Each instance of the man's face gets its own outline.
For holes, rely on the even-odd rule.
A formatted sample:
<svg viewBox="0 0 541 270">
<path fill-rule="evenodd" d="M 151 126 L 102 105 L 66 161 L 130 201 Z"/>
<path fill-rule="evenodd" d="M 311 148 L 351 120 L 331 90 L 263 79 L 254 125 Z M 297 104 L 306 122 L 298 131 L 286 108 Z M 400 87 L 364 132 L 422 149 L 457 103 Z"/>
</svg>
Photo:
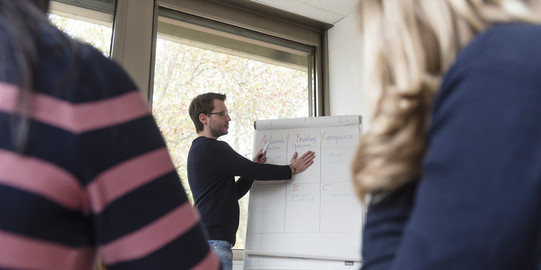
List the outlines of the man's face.
<svg viewBox="0 0 541 270">
<path fill-rule="evenodd" d="M 216 99 L 213 100 L 214 110 L 208 116 L 209 123 L 209 127 L 211 132 L 211 135 L 215 138 L 217 138 L 228 133 L 229 123 L 231 119 L 228 114 L 227 109 L 223 101 Z"/>
</svg>

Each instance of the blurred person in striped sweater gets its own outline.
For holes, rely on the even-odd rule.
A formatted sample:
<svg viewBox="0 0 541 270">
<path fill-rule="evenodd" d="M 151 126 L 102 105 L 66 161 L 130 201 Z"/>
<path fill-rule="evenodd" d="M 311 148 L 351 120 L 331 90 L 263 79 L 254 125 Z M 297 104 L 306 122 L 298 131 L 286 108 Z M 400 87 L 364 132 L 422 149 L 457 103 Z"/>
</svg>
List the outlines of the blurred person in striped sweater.
<svg viewBox="0 0 541 270">
<path fill-rule="evenodd" d="M 132 81 L 123 69 L 90 46 L 73 41 L 49 23 L 47 18 L 48 0 L 0 0 L 0 269 L 24 269 L 47 270 L 91 269 L 98 253 L 109 270 L 128 269 L 219 269 L 219 260 L 207 244 L 202 227 L 187 198 L 159 131 L 145 102 Z"/>
</svg>

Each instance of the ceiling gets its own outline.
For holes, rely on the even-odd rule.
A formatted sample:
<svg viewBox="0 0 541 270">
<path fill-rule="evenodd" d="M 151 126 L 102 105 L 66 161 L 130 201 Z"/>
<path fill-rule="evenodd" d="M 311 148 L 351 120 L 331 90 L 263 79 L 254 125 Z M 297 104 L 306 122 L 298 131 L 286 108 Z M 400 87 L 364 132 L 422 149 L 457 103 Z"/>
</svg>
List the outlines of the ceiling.
<svg viewBox="0 0 541 270">
<path fill-rule="evenodd" d="M 345 17 L 346 17 L 353 13 L 356 8 L 358 0 L 249 0 L 252 2 L 258 3 L 278 9 L 286 11 L 319 21 L 333 25 Z"/>
</svg>

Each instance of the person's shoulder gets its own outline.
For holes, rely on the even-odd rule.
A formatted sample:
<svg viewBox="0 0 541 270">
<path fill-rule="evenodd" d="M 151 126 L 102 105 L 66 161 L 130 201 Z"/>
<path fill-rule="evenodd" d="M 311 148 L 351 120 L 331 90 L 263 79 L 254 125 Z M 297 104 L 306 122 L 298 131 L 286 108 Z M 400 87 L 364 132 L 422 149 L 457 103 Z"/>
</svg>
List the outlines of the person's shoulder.
<svg viewBox="0 0 541 270">
<path fill-rule="evenodd" d="M 83 69 L 84 69 L 101 81 L 107 83 L 109 87 L 114 89 L 119 94 L 130 91 L 138 90 L 137 87 L 131 77 L 126 71 L 126 70 L 113 60 L 107 57 L 100 51 L 91 45 L 84 43 L 79 43 L 80 53 L 82 60 Z"/>
<path fill-rule="evenodd" d="M 476 36 L 458 55 L 456 60 L 456 64 L 472 64 L 485 63 L 489 65 L 498 63 L 535 62 L 541 63 L 541 46 L 537 45 L 541 42 L 541 25 L 521 23 L 509 23 L 505 24 L 498 24 L 491 27 Z"/>
<path fill-rule="evenodd" d="M 498 40 L 504 42 L 504 44 L 516 44 L 515 40 L 509 40 L 509 38 L 522 39 L 535 39 L 539 41 L 541 33 L 541 24 L 525 23 L 500 23 L 502 24 L 497 24 L 487 29 L 477 37 L 480 39 Z M 529 45 L 531 44 L 518 44 L 521 46 Z"/>
<path fill-rule="evenodd" d="M 472 80 L 493 82 L 498 80 L 509 82 L 509 77 L 514 78 L 515 83 L 518 81 L 524 83 L 535 83 L 538 76 L 538 72 L 541 68 L 541 46 L 537 45 L 541 43 L 541 25 L 518 23 L 500 24 L 489 28 L 475 37 L 472 41 L 459 52 L 454 63 L 445 74 L 441 89 L 453 90 L 458 82 L 466 80 Z"/>
<path fill-rule="evenodd" d="M 208 138 L 203 136 L 199 136 L 193 140 L 190 148 L 189 155 L 193 157 L 198 156 L 200 157 L 210 155 L 214 156 L 216 153 L 225 154 L 230 152 L 230 146 L 225 142 L 212 138 Z"/>
<path fill-rule="evenodd" d="M 204 145 L 209 151 L 214 152 L 218 152 L 224 154 L 233 151 L 231 147 L 227 142 L 212 138 L 201 136 L 193 142 L 198 141 L 199 144 Z"/>
<path fill-rule="evenodd" d="M 204 136 L 199 136 L 192 141 L 192 146 L 196 146 L 201 147 L 199 146 L 214 147 L 218 147 L 228 143 L 223 142 L 213 138 L 209 138 Z"/>
<path fill-rule="evenodd" d="M 541 82 L 538 74 L 541 69 L 541 45 L 541 25 L 515 23 L 495 25 L 477 36 L 460 52 L 454 63 L 444 77 L 439 90 L 432 104 L 432 131 L 438 130 L 442 123 L 447 123 L 452 119 L 460 119 L 460 123 L 464 124 L 468 120 L 487 121 L 491 119 L 506 120 L 516 122 L 529 119 L 528 115 L 538 115 L 540 108 L 537 101 L 541 98 L 541 93 L 539 89 Z M 508 113 L 497 118 L 495 112 L 504 112 Z"/>
<path fill-rule="evenodd" d="M 74 103 L 92 102 L 115 97 L 138 90 L 135 84 L 126 71 L 118 64 L 104 55 L 101 51 L 88 44 L 73 39 L 52 25 L 44 25 L 41 30 L 41 34 L 39 46 L 40 58 L 37 77 L 40 87 L 37 91 Z"/>
</svg>

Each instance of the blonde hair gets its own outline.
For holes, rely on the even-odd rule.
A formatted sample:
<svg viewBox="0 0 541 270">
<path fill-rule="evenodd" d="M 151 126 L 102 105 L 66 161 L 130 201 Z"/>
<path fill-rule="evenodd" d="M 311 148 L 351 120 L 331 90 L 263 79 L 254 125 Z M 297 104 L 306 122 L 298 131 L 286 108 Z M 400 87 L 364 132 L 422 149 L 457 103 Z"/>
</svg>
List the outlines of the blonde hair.
<svg viewBox="0 0 541 270">
<path fill-rule="evenodd" d="M 355 189 L 361 201 L 368 194 L 383 195 L 405 184 L 421 177 L 421 163 L 427 148 L 425 135 L 430 119 L 429 114 L 432 100 L 440 85 L 442 78 L 455 59 L 459 51 L 471 41 L 473 37 L 496 23 L 509 22 L 520 22 L 541 23 L 541 17 L 538 12 L 541 0 L 361 0 L 359 4 L 359 13 L 364 44 L 364 88 L 375 102 L 371 117 L 371 128 L 363 138 L 352 165 Z"/>
</svg>

